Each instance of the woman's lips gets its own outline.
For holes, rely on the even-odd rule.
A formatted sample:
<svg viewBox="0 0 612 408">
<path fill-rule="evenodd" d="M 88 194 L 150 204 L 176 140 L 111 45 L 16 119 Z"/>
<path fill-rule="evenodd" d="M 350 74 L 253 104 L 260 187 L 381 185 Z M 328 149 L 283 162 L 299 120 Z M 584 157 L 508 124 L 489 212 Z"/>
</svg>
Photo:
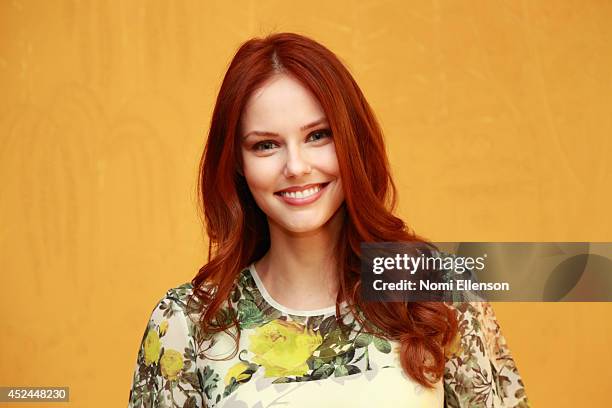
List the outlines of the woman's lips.
<svg viewBox="0 0 612 408">
<path fill-rule="evenodd" d="M 281 194 L 280 192 L 274 193 L 277 197 L 286 203 L 290 205 L 297 206 L 306 205 L 311 203 L 315 201 L 326 191 L 326 187 L 328 186 L 330 182 L 320 184 L 320 190 L 312 195 L 304 198 L 291 197 Z"/>
</svg>

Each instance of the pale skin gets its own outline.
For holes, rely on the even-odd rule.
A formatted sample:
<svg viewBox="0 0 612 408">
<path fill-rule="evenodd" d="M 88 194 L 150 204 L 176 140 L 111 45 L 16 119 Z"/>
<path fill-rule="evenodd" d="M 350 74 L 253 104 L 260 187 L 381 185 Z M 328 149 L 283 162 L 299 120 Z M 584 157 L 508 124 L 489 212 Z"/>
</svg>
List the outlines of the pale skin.
<svg viewBox="0 0 612 408">
<path fill-rule="evenodd" d="M 270 250 L 254 264 L 258 274 L 271 297 L 285 307 L 305 311 L 334 306 L 338 289 L 334 248 L 345 214 L 341 205 L 344 199 L 334 141 L 324 112 L 315 96 L 298 81 L 284 74 L 277 74 L 252 94 L 247 103 L 241 119 L 241 149 L 243 164 L 242 170 L 250 190 L 257 204 L 266 215 L 270 231 Z M 276 193 L 289 187 L 329 182 L 317 200 L 309 204 L 299 206 L 289 205 Z M 256 134 L 255 131 L 275 134 Z M 309 124 L 313 125 L 306 129 L 300 129 Z"/>
</svg>

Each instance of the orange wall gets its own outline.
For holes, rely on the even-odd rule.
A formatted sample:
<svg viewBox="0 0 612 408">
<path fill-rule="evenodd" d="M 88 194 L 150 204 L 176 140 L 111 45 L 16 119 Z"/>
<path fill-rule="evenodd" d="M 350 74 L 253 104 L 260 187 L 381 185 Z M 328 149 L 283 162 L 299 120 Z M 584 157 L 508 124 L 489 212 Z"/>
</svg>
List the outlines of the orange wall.
<svg viewBox="0 0 612 408">
<path fill-rule="evenodd" d="M 220 79 L 237 46 L 250 37 L 272 31 L 295 31 L 309 35 L 329 46 L 347 63 L 382 122 L 400 195 L 400 213 L 418 232 L 435 240 L 546 241 L 612 241 L 612 169 L 611 165 L 612 103 L 612 3 L 602 1 L 447 2 L 309 1 L 187 2 L 181 1 L 0 1 L 0 241 L 2 336 L 0 351 L 0 385 L 64 385 L 72 388 L 70 407 L 126 406 L 137 349 L 150 312 L 166 289 L 189 280 L 205 260 L 204 240 L 195 209 L 196 168 Z M 495 304 L 495 308 L 534 407 L 602 406 L 609 400 L 612 333 L 611 304 Z"/>
</svg>

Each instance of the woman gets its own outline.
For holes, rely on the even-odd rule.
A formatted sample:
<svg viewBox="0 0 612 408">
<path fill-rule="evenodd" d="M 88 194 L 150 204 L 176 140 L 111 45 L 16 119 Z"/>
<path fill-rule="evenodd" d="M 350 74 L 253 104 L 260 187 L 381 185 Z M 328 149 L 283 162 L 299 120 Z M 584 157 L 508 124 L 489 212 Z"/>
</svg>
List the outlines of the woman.
<svg viewBox="0 0 612 408">
<path fill-rule="evenodd" d="M 143 337 L 128 406 L 232 407 L 303 406 L 421 406 L 425 407 L 528 406 L 522 383 L 488 303 L 365 302 L 360 296 L 359 254 L 361 242 L 425 242 L 394 215 L 396 190 L 389 173 L 382 132 L 364 96 L 346 68 L 331 51 L 307 37 L 289 33 L 281 33 L 243 43 L 230 64 L 218 96 L 201 165 L 199 191 L 210 240 L 208 262 L 191 282 L 169 290 L 156 306 Z"/>
</svg>

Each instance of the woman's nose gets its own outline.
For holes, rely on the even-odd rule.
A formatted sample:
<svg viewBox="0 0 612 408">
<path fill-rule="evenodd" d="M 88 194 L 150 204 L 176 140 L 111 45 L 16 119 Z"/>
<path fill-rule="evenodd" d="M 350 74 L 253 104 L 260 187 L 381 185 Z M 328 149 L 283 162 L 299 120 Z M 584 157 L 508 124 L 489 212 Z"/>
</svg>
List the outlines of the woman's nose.
<svg viewBox="0 0 612 408">
<path fill-rule="evenodd" d="M 288 149 L 286 163 L 284 170 L 284 175 L 287 177 L 297 177 L 311 172 L 311 166 L 306 156 L 303 151 L 299 148 L 295 147 L 296 148 L 289 147 Z"/>
</svg>

